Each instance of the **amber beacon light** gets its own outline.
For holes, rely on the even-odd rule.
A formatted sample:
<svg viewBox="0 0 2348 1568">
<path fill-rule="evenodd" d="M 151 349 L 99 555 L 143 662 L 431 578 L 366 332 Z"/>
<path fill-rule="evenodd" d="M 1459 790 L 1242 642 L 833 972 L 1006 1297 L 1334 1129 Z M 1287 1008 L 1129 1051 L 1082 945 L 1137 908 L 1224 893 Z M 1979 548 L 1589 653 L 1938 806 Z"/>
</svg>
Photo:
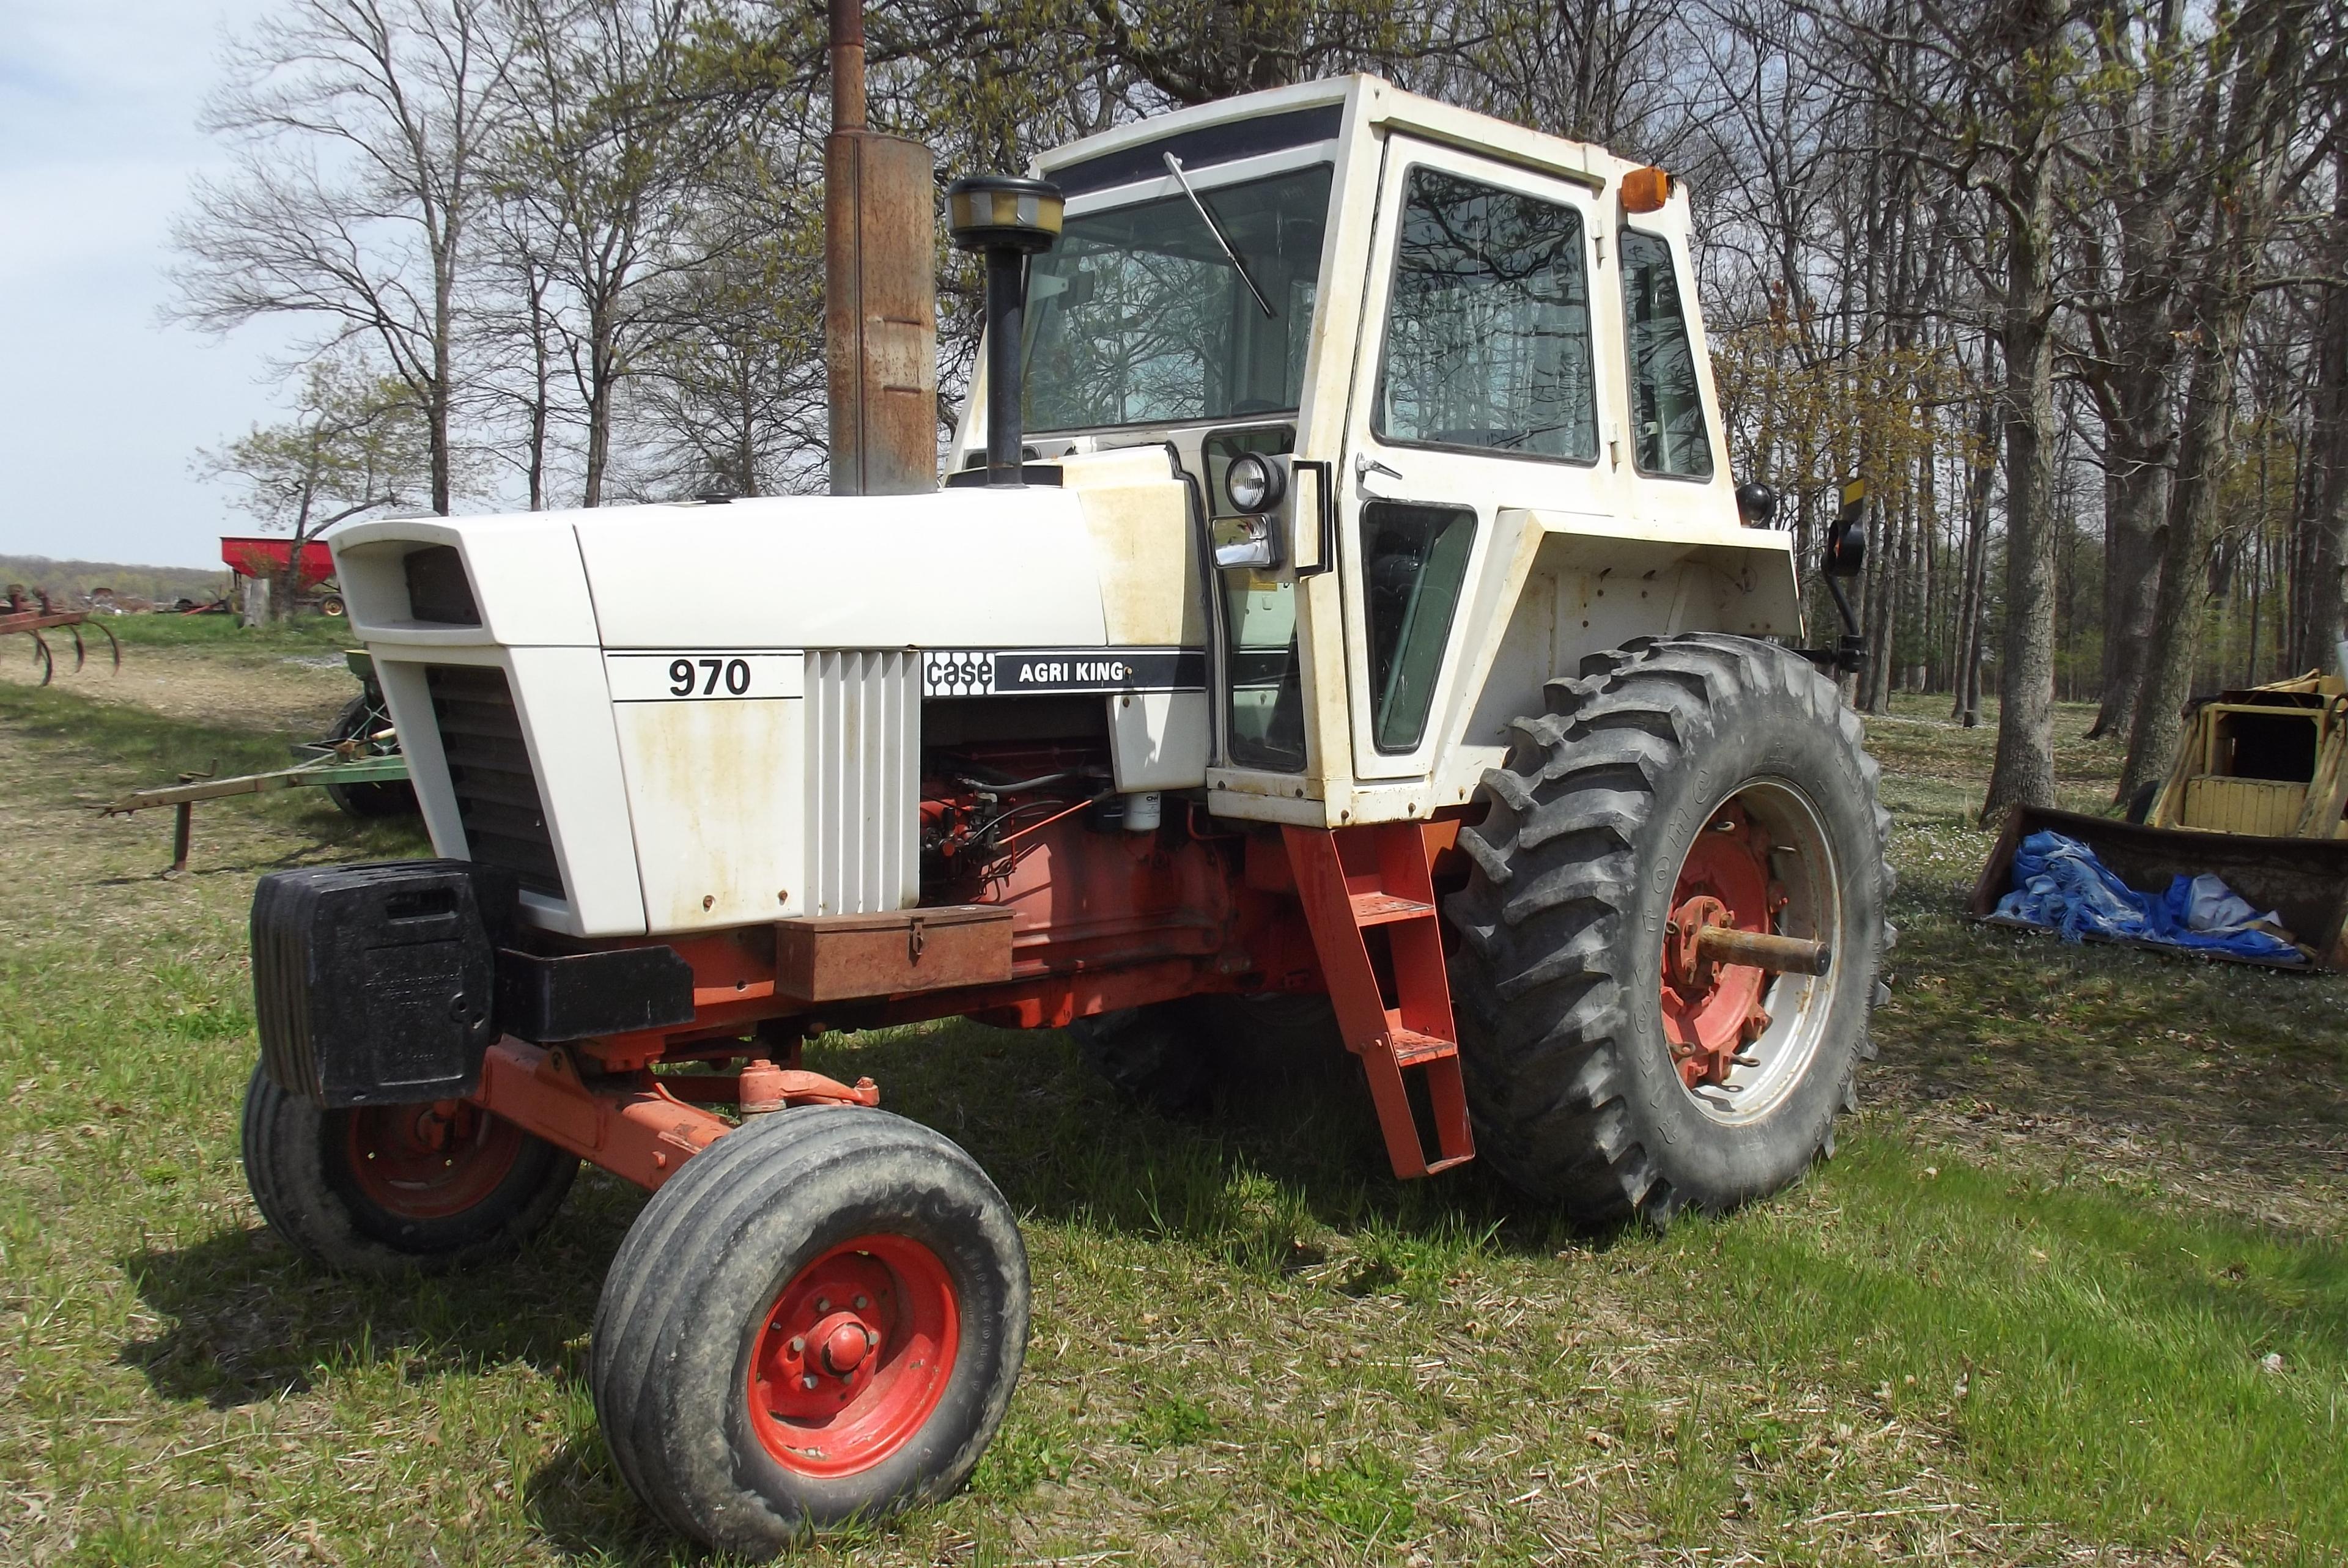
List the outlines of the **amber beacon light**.
<svg viewBox="0 0 2348 1568">
<path fill-rule="evenodd" d="M 1647 213 L 1661 210 L 1669 200 L 1673 186 L 1673 179 L 1667 171 L 1658 167 L 1645 166 L 1630 171 L 1622 177 L 1620 189 L 1621 200 L 1625 210 L 1634 213 Z"/>
</svg>

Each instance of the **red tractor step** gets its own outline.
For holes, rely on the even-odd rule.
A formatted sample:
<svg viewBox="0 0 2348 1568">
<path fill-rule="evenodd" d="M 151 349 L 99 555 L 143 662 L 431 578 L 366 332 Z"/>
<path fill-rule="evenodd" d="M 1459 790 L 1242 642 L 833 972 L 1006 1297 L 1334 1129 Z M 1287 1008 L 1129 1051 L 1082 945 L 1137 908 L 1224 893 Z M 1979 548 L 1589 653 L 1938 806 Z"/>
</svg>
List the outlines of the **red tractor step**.
<svg viewBox="0 0 2348 1568">
<path fill-rule="evenodd" d="M 1326 830 L 1291 826 L 1282 829 L 1292 867 L 1344 1040 L 1364 1064 L 1394 1170 L 1403 1179 L 1431 1174 L 1472 1159 L 1474 1151 L 1461 1078 L 1440 930 L 1422 824 L 1401 822 Z M 1425 1128 L 1405 1073 L 1416 1072 L 1425 1090 Z M 1384 931 L 1375 942 L 1365 934 L 1375 927 Z"/>
</svg>

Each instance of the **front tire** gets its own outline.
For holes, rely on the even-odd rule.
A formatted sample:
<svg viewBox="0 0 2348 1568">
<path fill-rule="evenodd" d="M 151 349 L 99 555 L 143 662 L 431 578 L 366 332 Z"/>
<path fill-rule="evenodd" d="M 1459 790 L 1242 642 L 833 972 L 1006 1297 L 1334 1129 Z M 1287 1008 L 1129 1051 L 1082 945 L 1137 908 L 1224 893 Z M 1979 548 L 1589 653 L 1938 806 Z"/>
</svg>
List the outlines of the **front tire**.
<svg viewBox="0 0 2348 1568">
<path fill-rule="evenodd" d="M 1508 764 L 1485 776 L 1486 820 L 1459 835 L 1474 870 L 1447 908 L 1462 938 L 1452 967 L 1465 1083 L 1480 1153 L 1511 1183 L 1591 1226 L 1640 1218 L 1660 1225 L 1685 1206 L 1715 1213 L 1784 1188 L 1831 1147 L 1835 1117 L 1855 1102 L 1855 1071 L 1865 1055 L 1892 875 L 1883 857 L 1889 825 L 1859 723 L 1830 682 L 1792 651 L 1743 638 L 1699 634 L 1642 641 L 1584 660 L 1581 677 L 1550 682 L 1545 715 L 1518 721 Z M 1694 960 L 1685 937 L 1707 922 L 1823 941 L 1833 957 L 1818 979 Z"/>
<path fill-rule="evenodd" d="M 466 1102 L 324 1111 L 304 1096 L 288 1094 L 257 1065 L 249 1082 L 242 1125 L 242 1151 L 249 1188 L 263 1217 L 279 1236 L 310 1260 L 339 1272 L 364 1275 L 454 1269 L 511 1254 L 543 1229 L 562 1205 L 580 1166 L 576 1157 Z"/>
<path fill-rule="evenodd" d="M 613 1262 L 596 1313 L 589 1382 L 614 1464 L 640 1499 L 674 1529 L 721 1550 L 765 1557 L 826 1526 L 877 1518 L 946 1496 L 963 1483 L 1003 1419 L 1025 1356 L 1030 1286 L 1024 1246 L 1008 1204 L 967 1153 L 934 1131 L 872 1109 L 827 1106 L 763 1116 L 696 1156 L 646 1204 Z"/>
</svg>

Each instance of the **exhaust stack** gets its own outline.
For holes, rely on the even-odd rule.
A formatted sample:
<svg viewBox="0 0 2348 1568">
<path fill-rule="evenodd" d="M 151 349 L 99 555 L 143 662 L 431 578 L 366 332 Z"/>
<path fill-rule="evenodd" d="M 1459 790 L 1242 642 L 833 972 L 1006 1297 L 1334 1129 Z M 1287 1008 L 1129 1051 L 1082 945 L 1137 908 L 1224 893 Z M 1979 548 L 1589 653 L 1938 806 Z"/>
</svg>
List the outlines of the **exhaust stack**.
<svg viewBox="0 0 2348 1568">
<path fill-rule="evenodd" d="M 826 350 L 829 410 L 829 488 L 832 495 L 927 493 L 937 487 L 937 432 L 933 178 L 930 149 L 917 141 L 871 132 L 867 127 L 861 0 L 830 0 L 832 130 L 826 143 Z"/>
<path fill-rule="evenodd" d="M 957 180 L 948 188 L 949 233 L 957 248 L 983 253 L 986 270 L 985 315 L 987 402 L 985 417 L 987 436 L 986 484 L 991 487 L 1024 486 L 1021 355 L 1026 258 L 1050 249 L 1062 231 L 1063 200 L 1059 188 L 1050 182 L 1007 176 L 976 176 Z"/>
</svg>

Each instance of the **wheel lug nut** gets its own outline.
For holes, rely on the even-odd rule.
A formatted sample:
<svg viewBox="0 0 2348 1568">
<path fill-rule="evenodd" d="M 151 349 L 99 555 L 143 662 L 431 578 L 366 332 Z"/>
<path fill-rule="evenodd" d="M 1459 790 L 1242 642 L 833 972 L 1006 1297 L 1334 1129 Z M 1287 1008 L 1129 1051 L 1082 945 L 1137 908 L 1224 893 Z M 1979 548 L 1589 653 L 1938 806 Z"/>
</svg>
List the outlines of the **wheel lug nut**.
<svg viewBox="0 0 2348 1568">
<path fill-rule="evenodd" d="M 790 1354 L 796 1357 L 804 1355 L 806 1345 L 804 1337 L 795 1336 L 789 1340 L 788 1348 Z"/>
<path fill-rule="evenodd" d="M 830 1304 L 828 1298 L 819 1296 L 815 1303 L 815 1309 L 819 1314 L 828 1314 L 830 1309 Z"/>
<path fill-rule="evenodd" d="M 867 1309 L 870 1304 L 868 1297 L 860 1294 L 854 1298 L 853 1307 L 860 1311 Z"/>
<path fill-rule="evenodd" d="M 801 1381 L 803 1389 L 811 1391 L 819 1386 L 819 1379 L 816 1375 L 810 1373 L 803 1376 Z"/>
</svg>

